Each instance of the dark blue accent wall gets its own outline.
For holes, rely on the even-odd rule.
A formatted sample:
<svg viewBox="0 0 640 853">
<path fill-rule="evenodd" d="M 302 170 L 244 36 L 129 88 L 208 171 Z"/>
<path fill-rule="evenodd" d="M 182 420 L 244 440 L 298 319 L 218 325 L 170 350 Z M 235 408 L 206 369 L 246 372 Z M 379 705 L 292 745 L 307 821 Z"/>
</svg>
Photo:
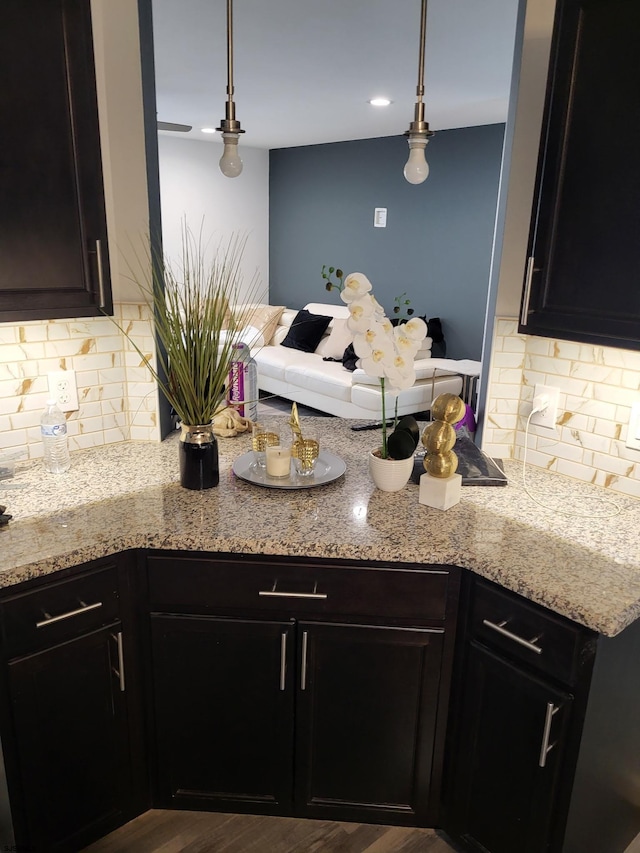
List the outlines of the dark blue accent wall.
<svg viewBox="0 0 640 853">
<path fill-rule="evenodd" d="M 372 281 L 375 296 L 391 316 L 395 296 L 406 291 L 417 314 L 441 317 L 447 342 L 448 357 L 480 359 L 504 132 L 503 124 L 437 132 L 426 149 L 430 172 L 427 182 L 413 187 L 402 177 L 408 151 L 406 139 L 402 136 L 274 150 L 270 151 L 270 302 L 298 309 L 308 302 L 340 301 L 336 292 L 325 292 L 320 272 L 323 264 L 339 266 L 346 272 L 361 271 Z M 375 207 L 387 207 L 387 228 L 373 228 Z"/>
</svg>

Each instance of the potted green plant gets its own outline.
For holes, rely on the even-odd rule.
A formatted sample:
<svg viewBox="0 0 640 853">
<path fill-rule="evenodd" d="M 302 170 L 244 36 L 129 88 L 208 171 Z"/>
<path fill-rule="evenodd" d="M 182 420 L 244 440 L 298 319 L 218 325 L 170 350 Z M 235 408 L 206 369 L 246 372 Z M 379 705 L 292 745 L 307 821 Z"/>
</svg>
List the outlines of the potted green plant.
<svg viewBox="0 0 640 853">
<path fill-rule="evenodd" d="M 201 234 L 197 239 L 185 224 L 183 228 L 181 258 L 178 265 L 164 258 L 156 264 L 149 255 L 131 276 L 153 313 L 158 359 L 156 367 L 126 331 L 122 330 L 139 354 L 180 421 L 181 433 L 179 445 L 180 483 L 188 489 L 206 489 L 219 484 L 218 448 L 212 425 L 213 416 L 224 404 L 226 387 L 235 346 L 242 341 L 248 343 L 245 330 L 250 319 L 252 298 L 245 298 L 245 307 L 239 307 L 242 281 L 241 264 L 246 238 L 232 237 L 225 246 L 221 243 L 208 262 Z M 249 289 L 251 296 L 255 293 L 257 280 L 254 276 Z"/>
<path fill-rule="evenodd" d="M 322 273 L 327 289 L 338 289 L 342 300 L 348 305 L 350 316 L 346 324 L 354 335 L 353 345 L 361 368 L 370 376 L 379 378 L 381 395 L 382 439 L 380 447 L 370 452 L 369 465 L 372 478 L 377 487 L 386 491 L 395 491 L 405 487 L 413 468 L 413 452 L 407 458 L 393 459 L 389 451 L 386 406 L 386 391 L 398 391 L 411 387 L 415 381 L 414 358 L 428 331 L 424 321 L 417 317 L 412 317 L 404 323 L 394 326 L 386 316 L 383 309 L 373 295 L 371 282 L 361 273 L 352 273 L 345 276 L 341 270 L 335 270 L 339 285 L 333 284 L 330 278 L 335 269 L 323 267 Z M 402 293 L 403 306 L 409 305 Z"/>
</svg>

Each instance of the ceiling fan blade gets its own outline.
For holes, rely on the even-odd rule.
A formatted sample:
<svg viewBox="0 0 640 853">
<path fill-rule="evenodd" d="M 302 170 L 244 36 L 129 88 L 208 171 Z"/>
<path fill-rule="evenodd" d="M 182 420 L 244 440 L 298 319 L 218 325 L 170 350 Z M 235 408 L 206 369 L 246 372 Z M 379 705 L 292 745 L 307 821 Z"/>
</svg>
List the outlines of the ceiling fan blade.
<svg viewBox="0 0 640 853">
<path fill-rule="evenodd" d="M 192 130 L 192 126 L 188 125 L 169 122 L 158 121 L 157 126 L 158 130 L 172 131 L 179 132 L 188 132 Z"/>
</svg>

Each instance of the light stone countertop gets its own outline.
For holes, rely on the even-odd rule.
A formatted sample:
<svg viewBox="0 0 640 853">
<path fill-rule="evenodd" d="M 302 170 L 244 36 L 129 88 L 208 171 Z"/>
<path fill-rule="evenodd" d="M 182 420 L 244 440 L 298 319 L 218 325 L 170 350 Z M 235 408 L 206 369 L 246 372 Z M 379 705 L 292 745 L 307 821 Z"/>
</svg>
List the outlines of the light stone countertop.
<svg viewBox="0 0 640 853">
<path fill-rule="evenodd" d="M 343 478 L 321 487 L 299 490 L 268 489 L 238 480 L 231 470 L 233 460 L 251 448 L 248 435 L 219 440 L 221 477 L 219 487 L 198 493 L 181 488 L 178 481 L 177 435 L 162 443 L 123 443 L 72 453 L 72 468 L 66 475 L 48 475 L 40 462 L 17 464 L 15 479 L 0 483 L 0 501 L 15 518 L 0 530 L 0 587 L 4 587 L 130 548 L 150 548 L 317 557 L 426 564 L 453 564 L 466 568 L 605 635 L 613 636 L 640 616 L 640 502 L 530 467 L 526 478 L 533 493 L 556 509 L 544 509 L 531 500 L 523 489 L 520 463 L 507 463 L 508 487 L 463 487 L 461 502 L 444 513 L 418 503 L 418 486 L 410 482 L 400 493 L 385 493 L 375 489 L 368 474 L 367 451 L 376 445 L 377 432 L 352 432 L 345 421 L 331 418 L 313 419 L 322 447 L 342 457 L 348 466 Z M 598 516 L 611 510 L 592 498 L 614 499 L 620 513 L 610 518 L 573 517 L 557 512 L 557 508 Z"/>
</svg>

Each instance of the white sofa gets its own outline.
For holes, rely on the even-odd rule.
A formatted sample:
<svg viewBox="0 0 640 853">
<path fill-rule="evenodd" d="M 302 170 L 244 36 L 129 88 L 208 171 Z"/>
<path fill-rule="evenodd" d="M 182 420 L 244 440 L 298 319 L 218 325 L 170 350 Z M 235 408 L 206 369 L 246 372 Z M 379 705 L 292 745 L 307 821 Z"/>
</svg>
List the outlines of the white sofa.
<svg viewBox="0 0 640 853">
<path fill-rule="evenodd" d="M 322 360 L 325 355 L 341 355 L 349 341 L 346 329 L 348 310 L 344 305 L 309 303 L 305 308 L 311 313 L 334 317 L 315 352 L 307 353 L 281 345 L 298 311 L 285 308 L 279 316 L 276 330 L 263 345 L 252 345 L 252 354 L 258 364 L 258 389 L 336 416 L 377 420 L 381 419 L 381 395 L 379 379 L 370 377 L 361 370 L 349 371 L 339 362 Z M 386 392 L 385 397 L 387 417 L 393 416 L 397 396 L 399 417 L 428 410 L 433 399 L 443 392 L 461 394 L 462 382 L 457 362 L 449 359 L 431 359 L 429 338 L 416 359 L 416 382 L 411 388 L 397 392 Z"/>
</svg>

